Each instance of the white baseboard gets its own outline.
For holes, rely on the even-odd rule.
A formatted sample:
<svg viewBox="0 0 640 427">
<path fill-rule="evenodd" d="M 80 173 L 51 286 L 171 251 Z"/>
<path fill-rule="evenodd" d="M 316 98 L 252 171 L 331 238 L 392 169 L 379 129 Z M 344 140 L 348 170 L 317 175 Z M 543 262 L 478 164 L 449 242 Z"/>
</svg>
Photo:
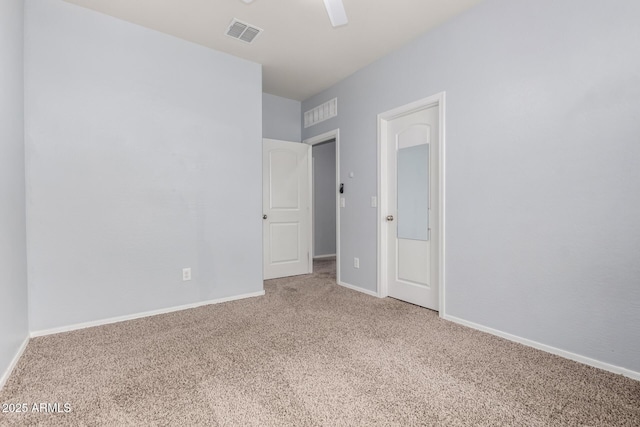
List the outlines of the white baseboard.
<svg viewBox="0 0 640 427">
<path fill-rule="evenodd" d="M 484 332 L 515 342 L 531 347 L 578 362 L 597 368 L 637 380 L 640 380 L 640 372 L 634 371 L 613 365 L 563 350 L 544 344 L 514 335 L 488 327 L 458 318 L 454 316 L 444 315 L 444 319 Z"/>
<path fill-rule="evenodd" d="M 256 292 L 227 297 L 167 308 L 128 315 L 105 319 L 49 329 L 37 331 L 33 331 L 29 334 L 32 338 L 65 332 L 99 326 L 131 320 L 189 309 L 195 308 L 207 305 L 216 304 L 265 295 L 265 290 Z"/>
<path fill-rule="evenodd" d="M 327 254 L 325 255 L 314 255 L 313 259 L 315 260 L 319 260 L 329 258 L 335 258 L 336 256 L 336 254 Z"/>
<path fill-rule="evenodd" d="M 0 391 L 3 388 L 10 376 L 25 350 L 27 346 L 29 341 L 29 336 L 23 342 L 9 365 L 5 371 L 0 378 Z"/>
<path fill-rule="evenodd" d="M 338 281 L 337 284 L 346 288 L 366 294 L 371 296 L 378 297 L 377 291 L 373 291 L 369 290 L 353 285 L 340 281 Z"/>
</svg>

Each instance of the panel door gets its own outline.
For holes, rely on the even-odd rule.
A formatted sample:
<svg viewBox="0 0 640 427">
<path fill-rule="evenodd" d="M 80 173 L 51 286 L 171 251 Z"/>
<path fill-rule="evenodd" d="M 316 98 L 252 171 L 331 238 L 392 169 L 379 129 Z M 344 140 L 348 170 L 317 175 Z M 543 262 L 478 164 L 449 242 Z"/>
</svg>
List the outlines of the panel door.
<svg viewBox="0 0 640 427">
<path fill-rule="evenodd" d="M 310 251 L 311 233 L 310 190 L 310 145 L 292 142 L 265 139 L 263 143 L 263 211 L 264 279 L 269 279 L 311 273 Z"/>
<path fill-rule="evenodd" d="M 432 106 L 389 121 L 387 138 L 388 168 L 387 208 L 388 242 L 387 278 L 389 296 L 438 311 L 439 300 L 437 280 L 438 271 L 436 236 L 438 220 L 437 198 L 438 190 L 438 106 Z"/>
</svg>

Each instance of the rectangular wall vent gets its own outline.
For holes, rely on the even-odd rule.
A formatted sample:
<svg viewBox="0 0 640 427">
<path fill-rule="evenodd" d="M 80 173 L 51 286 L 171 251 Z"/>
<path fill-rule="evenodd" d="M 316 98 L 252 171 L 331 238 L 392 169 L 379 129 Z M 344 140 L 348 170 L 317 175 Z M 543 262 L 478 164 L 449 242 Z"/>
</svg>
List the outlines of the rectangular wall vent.
<svg viewBox="0 0 640 427">
<path fill-rule="evenodd" d="M 251 43 L 263 30 L 259 28 L 254 26 L 238 20 L 234 18 L 231 22 L 226 32 L 227 36 L 240 40 L 247 43 Z"/>
<path fill-rule="evenodd" d="M 304 128 L 306 128 L 331 118 L 337 116 L 337 98 L 334 98 L 304 113 Z"/>
</svg>

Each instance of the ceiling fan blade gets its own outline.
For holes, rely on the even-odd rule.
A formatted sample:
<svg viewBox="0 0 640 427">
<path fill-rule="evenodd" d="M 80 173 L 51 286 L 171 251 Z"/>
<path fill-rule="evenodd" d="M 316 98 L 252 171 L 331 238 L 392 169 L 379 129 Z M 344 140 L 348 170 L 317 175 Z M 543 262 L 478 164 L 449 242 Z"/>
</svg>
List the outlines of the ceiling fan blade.
<svg viewBox="0 0 640 427">
<path fill-rule="evenodd" d="M 334 27 L 342 26 L 348 23 L 348 19 L 346 14 L 342 0 L 323 0 L 332 25 Z"/>
</svg>

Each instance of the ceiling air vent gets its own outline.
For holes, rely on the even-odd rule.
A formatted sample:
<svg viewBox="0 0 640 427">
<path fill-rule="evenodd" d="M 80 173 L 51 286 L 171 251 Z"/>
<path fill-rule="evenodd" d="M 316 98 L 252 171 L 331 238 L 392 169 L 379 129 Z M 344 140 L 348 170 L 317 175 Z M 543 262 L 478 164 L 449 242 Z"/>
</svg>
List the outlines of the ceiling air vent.
<svg viewBox="0 0 640 427">
<path fill-rule="evenodd" d="M 240 21 L 234 18 L 230 24 L 226 32 L 227 36 L 240 40 L 247 43 L 251 43 L 263 30 L 251 25 Z"/>
</svg>

